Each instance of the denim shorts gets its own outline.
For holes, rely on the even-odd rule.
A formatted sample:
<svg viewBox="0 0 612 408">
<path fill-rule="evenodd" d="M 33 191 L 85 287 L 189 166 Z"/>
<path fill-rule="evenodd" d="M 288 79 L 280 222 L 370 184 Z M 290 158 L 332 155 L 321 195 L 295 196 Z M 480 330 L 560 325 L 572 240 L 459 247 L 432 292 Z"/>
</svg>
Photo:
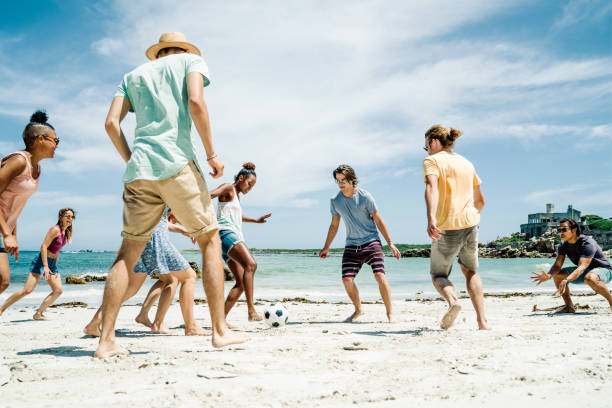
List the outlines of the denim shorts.
<svg viewBox="0 0 612 408">
<path fill-rule="evenodd" d="M 466 229 L 440 231 L 441 239 L 432 242 L 430 261 L 430 274 L 435 277 L 449 277 L 454 260 L 458 257 L 458 262 L 471 271 L 476 272 L 478 268 L 478 233 L 479 225 L 474 226 Z"/>
<path fill-rule="evenodd" d="M 44 266 L 42 262 L 41 254 L 39 253 L 36 259 L 32 260 L 31 268 L 30 272 L 34 274 L 43 274 Z M 52 274 L 58 274 L 59 270 L 56 263 L 57 259 L 55 258 L 47 257 L 48 262 L 48 266 Z"/>
<path fill-rule="evenodd" d="M 612 270 L 605 268 L 601 267 L 597 267 L 587 271 L 581 275 L 576 279 L 568 283 L 577 284 L 584 284 L 584 277 L 589 273 L 593 273 L 599 276 L 600 281 L 606 284 L 612 280 Z M 577 267 L 566 267 L 561 269 L 561 273 L 567 273 L 568 275 L 575 271 Z"/>
<path fill-rule="evenodd" d="M 220 229 L 219 232 L 220 237 L 222 246 L 222 255 L 224 262 L 228 262 L 230 258 L 228 254 L 235 245 L 244 241 L 236 233 L 230 230 L 224 229 Z"/>
</svg>

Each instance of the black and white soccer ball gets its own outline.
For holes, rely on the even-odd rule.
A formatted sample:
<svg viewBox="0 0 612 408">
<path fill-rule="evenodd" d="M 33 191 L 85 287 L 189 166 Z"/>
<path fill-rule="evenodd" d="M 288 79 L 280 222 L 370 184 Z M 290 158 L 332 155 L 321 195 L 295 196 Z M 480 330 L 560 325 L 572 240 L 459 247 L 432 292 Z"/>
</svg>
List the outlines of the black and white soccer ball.
<svg viewBox="0 0 612 408">
<path fill-rule="evenodd" d="M 270 327 L 278 327 L 283 326 L 287 323 L 288 319 L 288 312 L 282 303 L 272 303 L 267 306 L 264 312 L 264 320 L 266 324 Z"/>
</svg>

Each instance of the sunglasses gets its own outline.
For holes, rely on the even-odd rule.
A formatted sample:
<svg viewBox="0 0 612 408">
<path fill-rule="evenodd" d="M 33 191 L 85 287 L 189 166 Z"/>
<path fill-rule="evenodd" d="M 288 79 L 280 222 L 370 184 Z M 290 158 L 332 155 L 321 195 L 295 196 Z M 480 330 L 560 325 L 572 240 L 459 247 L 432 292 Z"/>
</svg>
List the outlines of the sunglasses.
<svg viewBox="0 0 612 408">
<path fill-rule="evenodd" d="M 47 135 L 42 135 L 42 137 L 55 143 L 56 146 L 59 145 L 60 139 L 58 137 L 54 137 Z"/>
<path fill-rule="evenodd" d="M 347 180 L 346 179 L 338 180 L 340 179 L 335 179 L 335 181 L 337 184 L 341 184 L 343 185 L 347 183 Z"/>
<path fill-rule="evenodd" d="M 566 232 L 570 230 L 570 228 L 564 227 L 559 227 L 561 228 L 557 228 L 557 232 Z"/>
</svg>

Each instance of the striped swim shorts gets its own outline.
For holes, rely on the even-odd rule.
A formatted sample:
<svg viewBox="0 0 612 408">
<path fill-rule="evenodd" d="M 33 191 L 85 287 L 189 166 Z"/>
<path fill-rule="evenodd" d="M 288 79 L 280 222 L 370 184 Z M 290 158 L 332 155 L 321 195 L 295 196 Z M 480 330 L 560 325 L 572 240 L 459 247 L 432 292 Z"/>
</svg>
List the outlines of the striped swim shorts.
<svg viewBox="0 0 612 408">
<path fill-rule="evenodd" d="M 364 263 L 365 263 L 371 266 L 373 273 L 384 273 L 384 256 L 381 243 L 378 239 L 358 246 L 345 246 L 342 262 L 342 277 L 355 277 Z"/>
</svg>

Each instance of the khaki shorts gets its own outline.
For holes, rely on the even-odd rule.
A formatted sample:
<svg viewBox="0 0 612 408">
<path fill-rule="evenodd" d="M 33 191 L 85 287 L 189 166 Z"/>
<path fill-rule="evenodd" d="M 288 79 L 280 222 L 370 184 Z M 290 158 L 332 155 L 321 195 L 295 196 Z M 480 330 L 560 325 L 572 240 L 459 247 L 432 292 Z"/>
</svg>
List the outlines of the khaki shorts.
<svg viewBox="0 0 612 408">
<path fill-rule="evenodd" d="M 432 242 L 430 260 L 430 274 L 435 277 L 448 277 L 455 259 L 458 258 L 459 263 L 471 271 L 476 272 L 478 268 L 478 235 L 479 225 L 474 226 L 466 229 L 440 231 L 441 239 Z"/>
<path fill-rule="evenodd" d="M 168 179 L 160 180 L 135 180 L 124 185 L 123 201 L 124 200 L 122 237 L 128 239 L 148 242 L 151 238 L 153 232 L 160 220 L 167 205 L 180 223 L 185 227 L 190 236 L 195 237 L 207 232 L 218 229 L 215 212 L 213 207 L 205 180 L 193 161 L 190 161 L 181 171 Z"/>
</svg>

